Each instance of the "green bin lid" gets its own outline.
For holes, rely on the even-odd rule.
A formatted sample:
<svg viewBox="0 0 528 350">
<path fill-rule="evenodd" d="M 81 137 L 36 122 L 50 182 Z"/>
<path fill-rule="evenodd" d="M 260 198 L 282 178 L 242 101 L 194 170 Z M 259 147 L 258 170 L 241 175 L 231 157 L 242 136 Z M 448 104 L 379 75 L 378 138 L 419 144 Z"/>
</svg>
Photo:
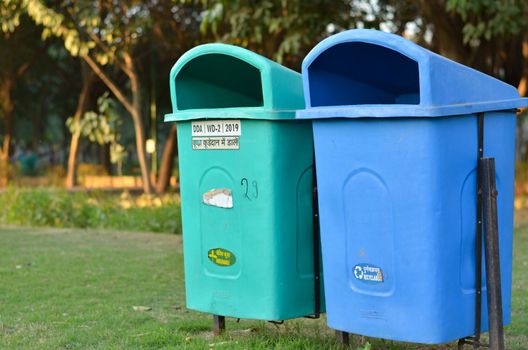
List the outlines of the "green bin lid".
<svg viewBox="0 0 528 350">
<path fill-rule="evenodd" d="M 236 46 L 224 44 L 204 44 L 187 51 L 175 64 L 170 73 L 170 88 L 173 113 L 165 115 L 165 122 L 198 119 L 265 119 L 272 120 L 295 119 L 295 110 L 304 108 L 304 103 L 302 79 L 300 74 L 249 50 Z"/>
</svg>

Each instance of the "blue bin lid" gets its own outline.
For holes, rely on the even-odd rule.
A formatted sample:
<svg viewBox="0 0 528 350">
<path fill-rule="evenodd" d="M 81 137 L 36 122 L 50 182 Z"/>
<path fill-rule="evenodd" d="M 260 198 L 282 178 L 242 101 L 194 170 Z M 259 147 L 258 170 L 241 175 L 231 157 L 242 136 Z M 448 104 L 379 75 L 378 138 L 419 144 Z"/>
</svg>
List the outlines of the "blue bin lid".
<svg viewBox="0 0 528 350">
<path fill-rule="evenodd" d="M 215 43 L 200 45 L 186 52 L 174 65 L 170 73 L 170 89 L 173 112 L 164 116 L 166 122 L 199 119 L 229 119 L 233 118 L 278 120 L 295 118 L 295 110 L 304 108 L 304 102 L 302 80 L 301 74 L 281 65 L 247 49 L 232 45 Z"/>
<path fill-rule="evenodd" d="M 520 98 L 516 88 L 490 76 L 436 54 L 400 36 L 375 30 L 357 29 L 343 32 L 332 36 L 322 41 L 311 50 L 304 60 L 302 66 L 303 85 L 306 109 L 298 111 L 296 117 L 306 119 L 344 117 L 433 117 L 459 115 L 490 111 L 515 109 L 528 105 L 528 98 Z"/>
</svg>

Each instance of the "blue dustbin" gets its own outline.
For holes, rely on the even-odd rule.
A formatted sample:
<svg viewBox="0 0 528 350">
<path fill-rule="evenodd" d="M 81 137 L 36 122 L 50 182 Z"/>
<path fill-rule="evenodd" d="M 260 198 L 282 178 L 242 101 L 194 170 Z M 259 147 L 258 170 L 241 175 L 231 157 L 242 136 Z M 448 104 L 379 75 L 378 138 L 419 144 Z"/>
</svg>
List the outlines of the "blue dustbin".
<svg viewBox="0 0 528 350">
<path fill-rule="evenodd" d="M 335 329 L 373 337 L 422 343 L 442 343 L 472 335 L 475 330 L 476 171 L 478 156 L 478 115 L 482 113 L 484 122 L 484 156 L 496 158 L 498 196 L 498 215 L 501 256 L 503 311 L 505 325 L 510 321 L 511 274 L 512 263 L 515 109 L 528 104 L 526 99 L 520 99 L 515 88 L 491 77 L 437 55 L 399 36 L 372 30 L 351 30 L 333 36 L 319 43 L 304 60 L 302 70 L 307 109 L 297 112 L 297 119 L 313 119 L 328 326 Z M 482 330 L 487 329 L 485 289 L 483 293 Z"/>
</svg>

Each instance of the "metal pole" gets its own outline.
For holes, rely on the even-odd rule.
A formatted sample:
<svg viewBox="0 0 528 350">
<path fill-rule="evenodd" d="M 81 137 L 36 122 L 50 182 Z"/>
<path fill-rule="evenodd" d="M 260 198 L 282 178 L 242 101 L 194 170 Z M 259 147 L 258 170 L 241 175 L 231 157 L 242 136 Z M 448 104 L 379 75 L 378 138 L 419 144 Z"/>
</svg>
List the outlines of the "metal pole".
<svg viewBox="0 0 528 350">
<path fill-rule="evenodd" d="M 225 317 L 223 316 L 217 315 L 213 315 L 213 332 L 215 336 L 219 336 L 220 335 L 224 332 L 225 328 Z"/>
<path fill-rule="evenodd" d="M 313 180 L 313 191 L 312 195 L 313 215 L 313 257 L 314 279 L 314 317 L 319 319 L 320 315 L 320 300 L 321 296 L 320 289 L 320 257 L 319 253 L 320 249 L 320 228 L 319 224 L 318 201 L 318 196 L 317 181 L 316 172 L 315 155 L 314 153 Z"/>
<path fill-rule="evenodd" d="M 497 208 L 497 197 L 495 169 L 495 158 L 482 158 L 479 163 L 481 171 L 484 227 L 484 240 L 487 290 L 488 320 L 489 326 L 490 350 L 504 350 L 504 338 L 501 288 L 500 258 L 499 251 L 498 227 Z"/>
<path fill-rule="evenodd" d="M 475 258 L 476 279 L 475 296 L 475 333 L 473 346 L 474 350 L 480 348 L 481 323 L 482 277 L 482 189 L 480 161 L 483 157 L 484 140 L 484 117 L 483 113 L 478 113 L 478 142 L 477 165 L 477 192 L 476 196 L 477 212 Z"/>
<path fill-rule="evenodd" d="M 349 333 L 345 331 L 342 331 L 336 330 L 336 335 L 338 339 L 339 342 L 344 346 L 348 347 L 349 345 Z"/>
</svg>

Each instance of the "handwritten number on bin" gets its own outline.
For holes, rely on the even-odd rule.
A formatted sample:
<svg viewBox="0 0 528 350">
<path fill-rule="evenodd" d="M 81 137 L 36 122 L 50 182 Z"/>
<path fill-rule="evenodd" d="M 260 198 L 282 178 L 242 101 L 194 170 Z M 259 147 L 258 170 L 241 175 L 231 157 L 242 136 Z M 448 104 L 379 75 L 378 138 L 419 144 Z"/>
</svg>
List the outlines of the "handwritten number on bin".
<svg viewBox="0 0 528 350">
<path fill-rule="evenodd" d="M 247 178 L 242 178 L 240 184 L 244 187 L 243 191 L 244 191 L 243 197 L 251 201 L 252 200 L 251 196 L 255 199 L 257 199 L 259 194 L 258 189 L 258 185 L 257 181 L 252 181 L 253 193 L 250 197 L 250 195 L 249 182 Z"/>
</svg>

